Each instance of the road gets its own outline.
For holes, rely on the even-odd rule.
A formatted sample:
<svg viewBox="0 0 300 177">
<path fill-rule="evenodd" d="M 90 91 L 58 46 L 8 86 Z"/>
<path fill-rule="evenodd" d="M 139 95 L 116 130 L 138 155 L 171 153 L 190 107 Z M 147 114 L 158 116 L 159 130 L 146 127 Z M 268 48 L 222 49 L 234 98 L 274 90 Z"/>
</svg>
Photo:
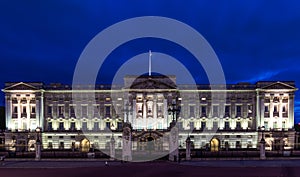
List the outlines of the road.
<svg viewBox="0 0 300 177">
<path fill-rule="evenodd" d="M 164 177 L 168 176 L 173 177 L 250 177 L 300 177 L 300 173 L 298 173 L 300 164 L 300 160 L 282 161 L 284 160 L 261 161 L 250 160 L 248 161 L 197 161 L 177 163 L 169 162 L 154 162 L 132 163 L 109 162 L 107 167 L 103 161 L 42 161 L 38 162 L 34 161 L 7 161 L 0 169 L 0 177 L 60 177 L 103 177 L 101 176 L 110 177 L 118 176 L 133 177 Z"/>
</svg>

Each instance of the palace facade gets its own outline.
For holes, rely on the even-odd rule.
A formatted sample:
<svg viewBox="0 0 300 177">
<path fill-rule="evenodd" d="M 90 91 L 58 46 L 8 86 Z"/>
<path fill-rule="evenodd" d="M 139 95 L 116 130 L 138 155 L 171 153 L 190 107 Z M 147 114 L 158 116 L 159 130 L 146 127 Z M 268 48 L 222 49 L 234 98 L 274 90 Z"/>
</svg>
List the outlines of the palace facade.
<svg viewBox="0 0 300 177">
<path fill-rule="evenodd" d="M 4 88 L 6 109 L 6 121 L 5 144 L 9 150 L 22 151 L 33 150 L 38 135 L 41 139 L 43 149 L 69 149 L 81 151 L 87 151 L 97 149 L 102 150 L 109 149 L 112 138 L 114 138 L 116 151 L 124 149 L 125 137 L 131 141 L 130 148 L 134 151 L 144 151 L 150 148 L 159 151 L 169 151 L 170 138 L 168 134 L 171 130 L 173 121 L 178 129 L 178 136 L 176 142 L 180 148 L 185 148 L 186 139 L 189 135 L 193 149 L 207 149 L 213 151 L 217 151 L 225 149 L 235 149 L 258 148 L 263 132 L 266 142 L 266 148 L 270 150 L 275 149 L 292 149 L 295 143 L 294 120 L 294 98 L 296 89 L 294 82 L 257 82 L 256 84 L 242 83 L 226 85 L 213 90 L 210 85 L 176 85 L 176 76 L 126 76 L 124 80 L 124 85 L 73 86 L 60 84 L 26 83 L 22 82 L 16 83 L 6 83 Z M 42 128 L 40 133 L 34 132 L 37 127 Z M 76 101 L 73 100 L 76 93 Z M 125 130 L 131 132 L 126 134 Z"/>
</svg>

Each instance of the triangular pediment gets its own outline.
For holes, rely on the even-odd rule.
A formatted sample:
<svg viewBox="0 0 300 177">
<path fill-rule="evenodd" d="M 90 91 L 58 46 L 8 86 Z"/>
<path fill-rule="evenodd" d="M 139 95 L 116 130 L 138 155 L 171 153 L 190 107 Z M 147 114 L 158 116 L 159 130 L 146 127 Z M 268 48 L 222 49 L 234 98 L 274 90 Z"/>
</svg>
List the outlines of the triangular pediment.
<svg viewBox="0 0 300 177">
<path fill-rule="evenodd" d="M 296 88 L 288 84 L 281 82 L 275 82 L 277 83 L 273 83 L 264 87 L 261 88 L 263 89 L 296 89 Z"/>
<path fill-rule="evenodd" d="M 26 83 L 22 82 L 18 83 L 17 83 L 10 86 L 4 89 L 4 91 L 7 90 L 38 90 L 38 88 L 36 88 L 36 87 Z"/>
</svg>

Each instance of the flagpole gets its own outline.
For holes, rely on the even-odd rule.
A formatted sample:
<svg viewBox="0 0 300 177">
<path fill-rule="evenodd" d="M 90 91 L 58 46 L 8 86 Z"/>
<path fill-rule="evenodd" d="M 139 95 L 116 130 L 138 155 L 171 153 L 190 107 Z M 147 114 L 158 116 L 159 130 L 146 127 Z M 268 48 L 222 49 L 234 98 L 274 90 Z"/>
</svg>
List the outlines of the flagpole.
<svg viewBox="0 0 300 177">
<path fill-rule="evenodd" d="M 149 76 L 151 76 L 151 57 L 152 53 L 151 55 L 151 50 L 149 50 Z"/>
</svg>

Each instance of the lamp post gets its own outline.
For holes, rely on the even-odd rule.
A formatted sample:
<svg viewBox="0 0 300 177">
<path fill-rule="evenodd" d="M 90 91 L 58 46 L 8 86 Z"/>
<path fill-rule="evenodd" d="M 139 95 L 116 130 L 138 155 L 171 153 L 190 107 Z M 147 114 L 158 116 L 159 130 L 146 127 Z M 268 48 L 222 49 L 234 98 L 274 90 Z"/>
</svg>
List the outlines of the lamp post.
<svg viewBox="0 0 300 177">
<path fill-rule="evenodd" d="M 261 160 L 265 160 L 266 159 L 265 152 L 265 142 L 266 144 L 264 137 L 264 133 L 265 127 L 263 126 L 261 127 L 262 137 L 260 143 L 260 158 Z"/>
<path fill-rule="evenodd" d="M 178 106 L 177 108 L 176 103 L 174 100 L 171 106 L 170 106 L 168 110 L 169 114 L 173 115 L 172 116 L 172 120 L 171 125 L 175 126 L 173 125 L 175 125 L 177 121 L 178 115 L 180 112 L 180 107 Z"/>
<path fill-rule="evenodd" d="M 36 131 L 36 137 L 37 135 L 36 144 L 36 149 L 35 147 L 36 151 L 35 160 L 40 160 L 41 158 L 41 145 L 40 136 L 41 128 L 37 127 L 35 131 Z"/>
</svg>

